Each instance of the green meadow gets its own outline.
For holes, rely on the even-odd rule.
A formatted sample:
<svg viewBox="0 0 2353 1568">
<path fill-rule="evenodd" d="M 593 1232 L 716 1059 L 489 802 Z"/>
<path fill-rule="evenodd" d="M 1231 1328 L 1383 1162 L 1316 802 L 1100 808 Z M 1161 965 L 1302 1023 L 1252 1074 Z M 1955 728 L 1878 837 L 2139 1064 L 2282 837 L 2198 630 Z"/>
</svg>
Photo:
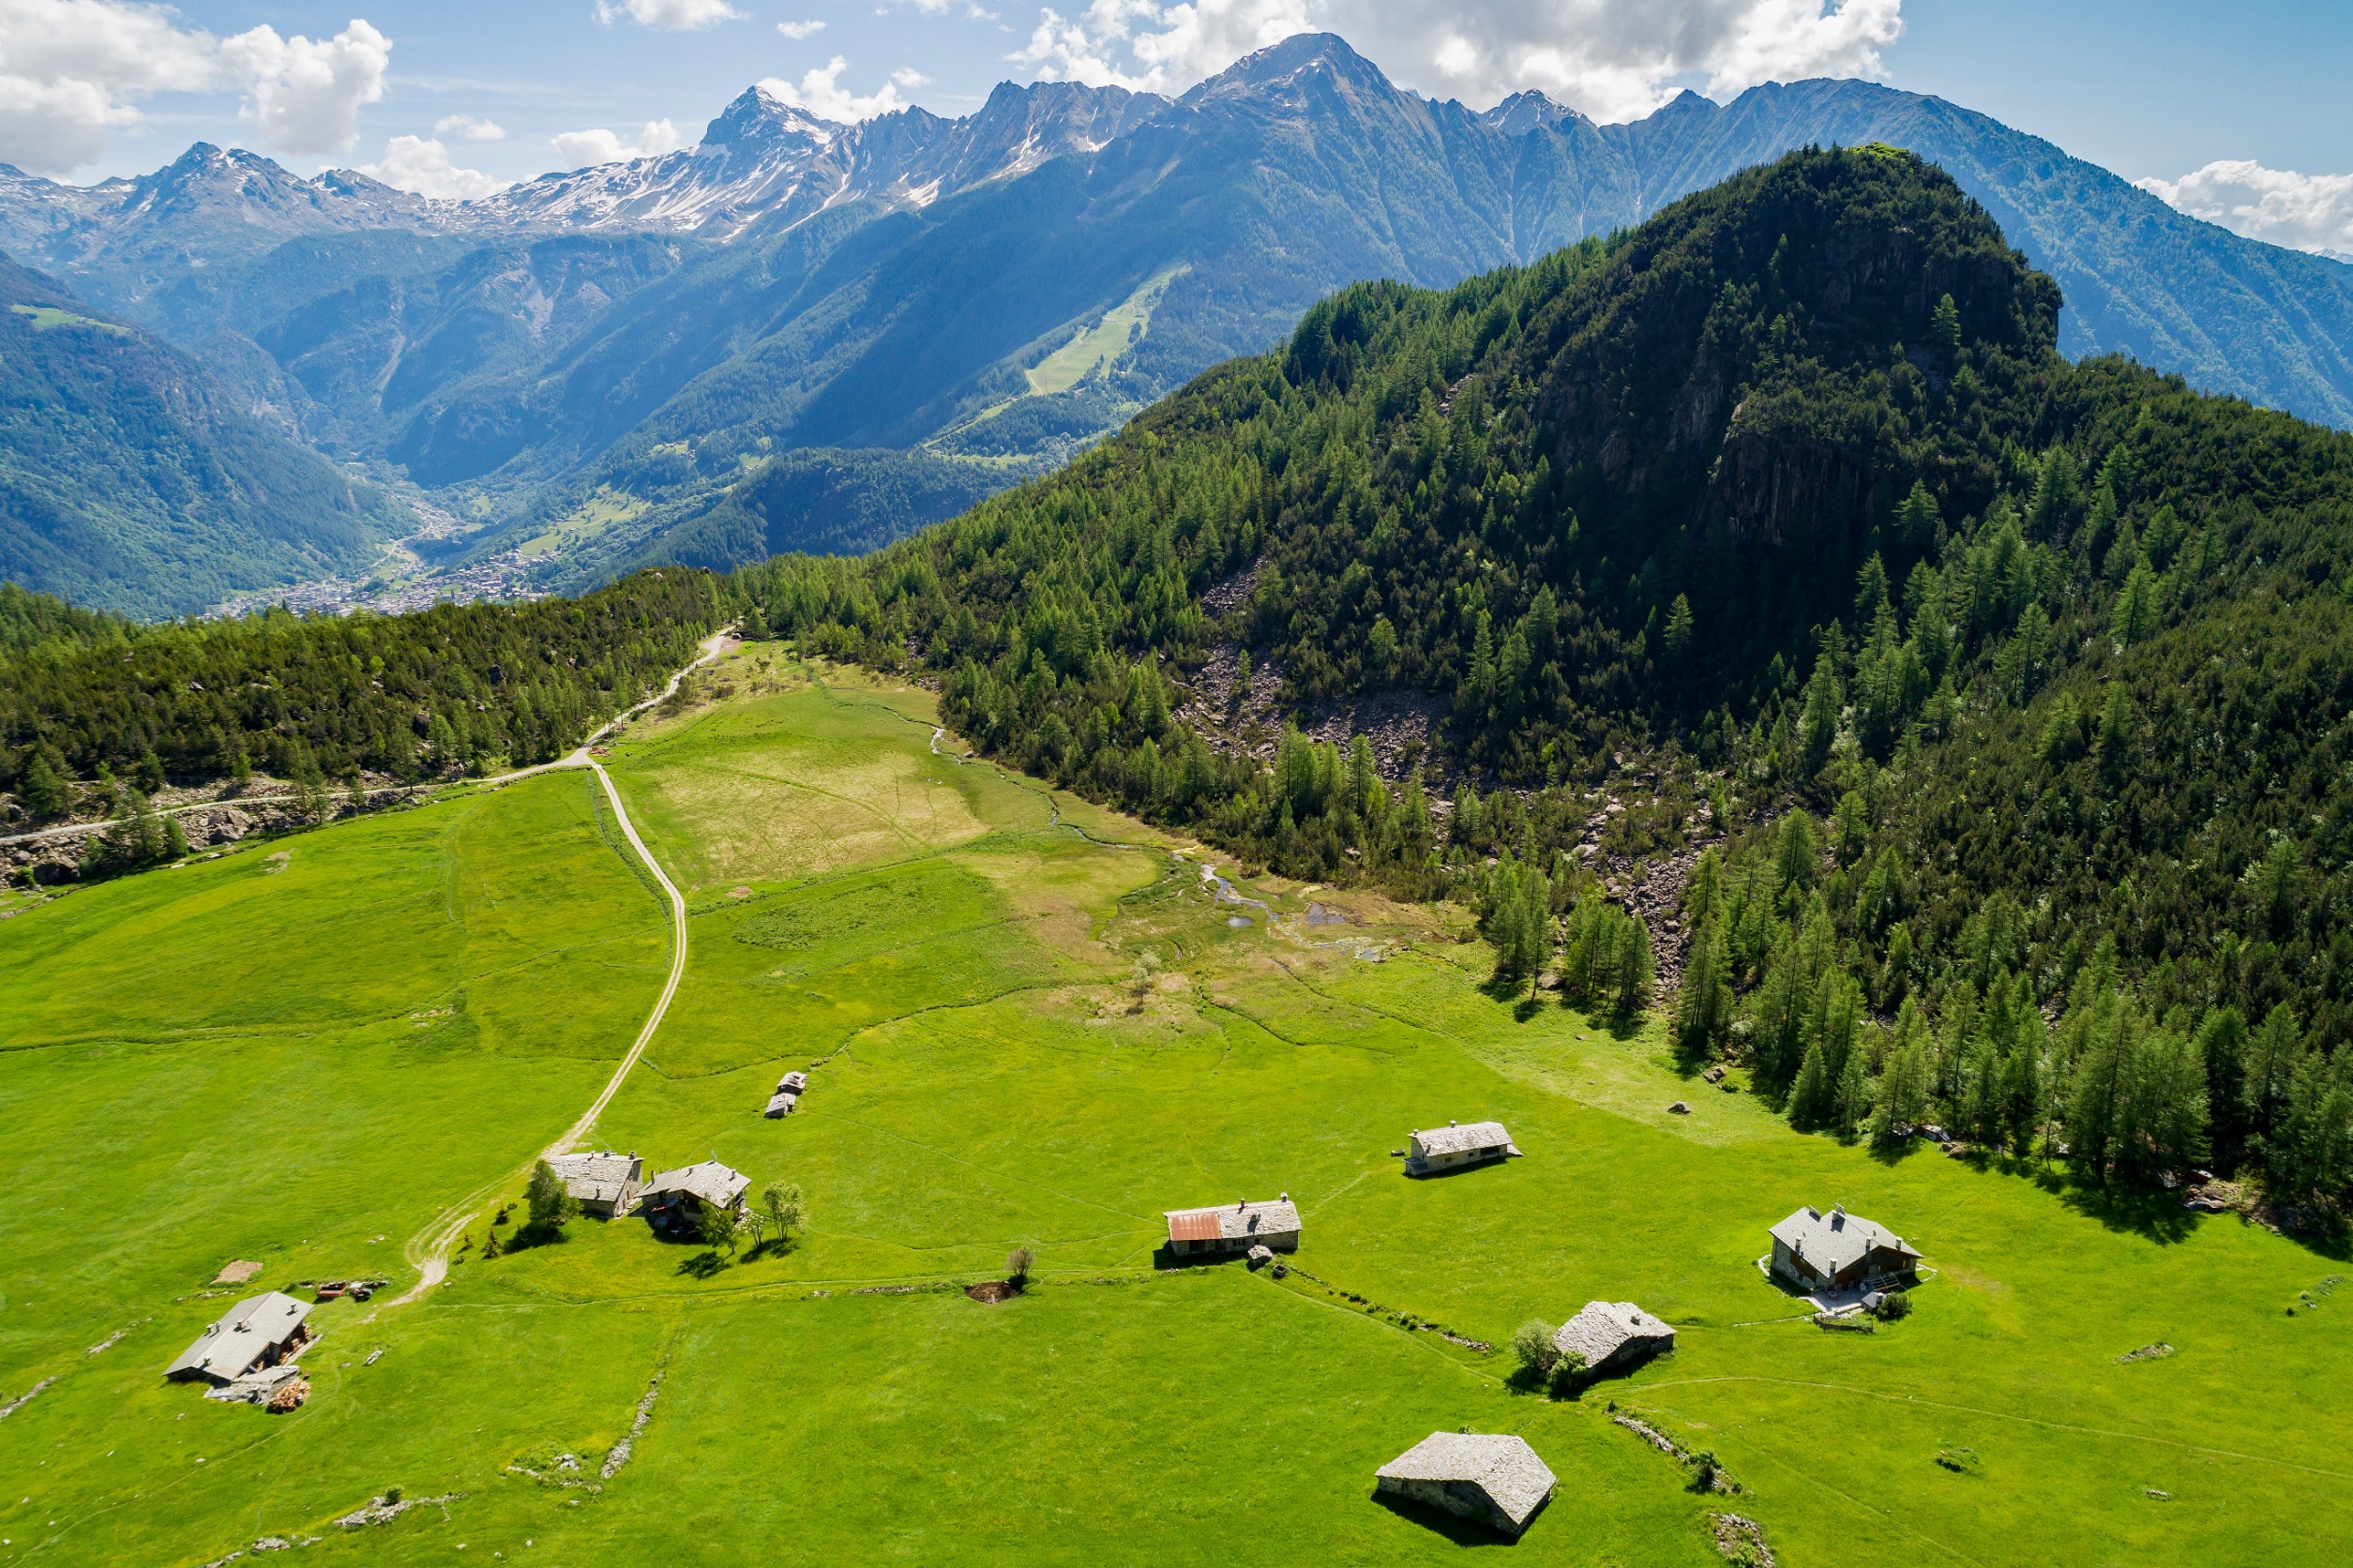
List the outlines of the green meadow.
<svg viewBox="0 0 2353 1568">
<path fill-rule="evenodd" d="M 652 1005 L 669 962 L 663 911 L 581 775 L 555 774 L 78 891 L 0 920 L 0 1116 L 11 1200 L 0 1212 L 0 1405 L 53 1378 L 0 1424 L 0 1561 L 208 1563 L 262 1537 L 317 1538 L 283 1560 L 742 1562 L 1403 1562 L 1495 1549 L 1530 1563 L 1719 1563 L 1711 1512 L 1758 1520 L 1781 1562 L 2334 1564 L 2353 1535 L 2353 1290 L 2345 1260 L 2229 1218 L 2106 1205 L 2040 1170 L 1871 1152 L 1794 1133 L 1750 1098 L 1679 1076 L 1657 1031 L 1494 995 L 1464 915 L 1262 880 L 1244 888 L 1286 917 L 1236 927 L 1199 878 L 1216 856 L 956 754 L 926 695 L 749 646 L 717 672 L 718 699 L 634 729 L 606 761 L 638 827 L 689 902 L 686 972 L 675 1003 L 592 1139 L 665 1168 L 709 1157 L 807 1190 L 810 1223 L 792 1245 L 724 1252 L 656 1239 L 641 1221 L 574 1220 L 557 1240 L 483 1257 L 531 1158 L 592 1100 Z M 287 1417 L 204 1401 L 160 1369 L 237 1292 L 207 1290 L 232 1258 L 264 1264 L 252 1288 L 377 1272 L 406 1287 L 439 1216 L 472 1214 L 446 1283 L 415 1302 L 322 1304 L 309 1404 Z M 1824 1332 L 1757 1272 L 1769 1225 L 1802 1203 L 1840 1203 L 1900 1229 L 1930 1261 L 1912 1316 L 1869 1334 Z M 1520 1432 L 1561 1478 L 1556 1497 L 1516 1545 L 1374 1500 L 1372 1470 L 1434 1429 Z M 1516 1390 L 1501 1345 L 1525 1319 L 1562 1319 L 1591 1299 L 1634 1300 L 1677 1325 L 1676 1352 L 1565 1401 Z M 1162 1209 L 1285 1193 L 1305 1216 L 1295 1274 L 1161 1265 Z M 1417 1125 L 1500 1118 L 1526 1158 L 1417 1184 L 1390 1154 Z M 1720 1460 L 1742 1492 L 1715 1498 L 1612 1418 L 1614 1407 Z M 1002 1304 L 966 1298 L 1018 1245 L 1036 1253 L 1034 1284 Z M 417 1504 L 391 1522 L 345 1531 L 331 1521 L 395 1485 Z M 759 1114 L 779 1073 L 811 1072 L 796 1115 Z M 1318 927 L 1296 917 L 1317 897 L 1350 920 Z"/>
</svg>

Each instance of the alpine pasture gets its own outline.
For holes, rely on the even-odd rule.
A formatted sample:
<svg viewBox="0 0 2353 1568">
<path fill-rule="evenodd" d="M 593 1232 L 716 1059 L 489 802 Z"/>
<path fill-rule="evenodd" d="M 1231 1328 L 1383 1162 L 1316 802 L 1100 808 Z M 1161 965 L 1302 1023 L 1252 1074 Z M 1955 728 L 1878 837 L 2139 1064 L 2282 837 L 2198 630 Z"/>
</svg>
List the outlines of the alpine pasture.
<svg viewBox="0 0 2353 1568">
<path fill-rule="evenodd" d="M 664 1242 L 641 1221 L 576 1219 L 541 1245 L 508 1246 L 528 1163 L 591 1102 L 641 1024 L 669 963 L 665 913 L 583 773 L 553 773 L 77 891 L 0 922 L 0 1117 L 12 1200 L 0 1209 L 0 1405 L 40 1388 L 0 1422 L 0 1561 L 203 1563 L 271 1536 L 302 1543 L 289 1560 L 709 1561 L 1408 1561 L 1487 1542 L 1477 1530 L 1374 1500 L 1372 1470 L 1436 1429 L 1520 1433 L 1561 1478 L 1515 1560 L 1629 1564 L 1720 1562 L 1712 1512 L 1757 1519 L 1780 1561 L 2334 1563 L 2353 1531 L 2348 1265 L 2232 1217 L 2102 1204 L 2039 1169 L 1842 1147 L 1676 1070 L 1660 1031 L 1497 992 L 1462 912 L 1244 879 L 1277 918 L 1211 897 L 1212 853 L 956 754 L 927 695 L 752 644 L 729 656 L 709 697 L 635 726 L 606 761 L 641 833 L 689 899 L 686 977 L 656 1038 L 589 1139 L 666 1168 L 709 1158 L 806 1190 L 809 1223 L 789 1246 Z M 249 1289 L 380 1274 L 395 1290 L 315 1308 L 309 1404 L 278 1418 L 162 1381 L 161 1367 L 240 1291 L 208 1283 L 234 1258 L 264 1265 Z M 1927 1254 L 1914 1313 L 1870 1334 L 1825 1332 L 1756 1268 L 1768 1226 L 1804 1202 L 1886 1222 Z M 1674 1354 L 1558 1401 L 1511 1383 L 1511 1333 L 1597 1299 L 1636 1301 L 1677 1327 Z M 1166 1267 L 1161 1210 L 1285 1194 L 1300 1205 L 1305 1238 L 1287 1279 L 1232 1262 Z M 1417 1183 L 1391 1156 L 1412 1127 L 1501 1120 L 1527 1157 Z M 1741 1492 L 1699 1494 L 1688 1470 L 1611 1419 L 1612 1407 L 1718 1460 Z M 469 1214 L 445 1282 L 404 1305 L 427 1237 Z M 1037 1259 L 1028 1290 L 995 1305 L 964 1296 L 1022 1245 Z M 396 1486 L 414 1506 L 376 1526 L 332 1522 Z M 759 1114 L 786 1069 L 811 1074 L 793 1116 Z M 1346 923 L 1301 918 L 1321 897 Z"/>
</svg>

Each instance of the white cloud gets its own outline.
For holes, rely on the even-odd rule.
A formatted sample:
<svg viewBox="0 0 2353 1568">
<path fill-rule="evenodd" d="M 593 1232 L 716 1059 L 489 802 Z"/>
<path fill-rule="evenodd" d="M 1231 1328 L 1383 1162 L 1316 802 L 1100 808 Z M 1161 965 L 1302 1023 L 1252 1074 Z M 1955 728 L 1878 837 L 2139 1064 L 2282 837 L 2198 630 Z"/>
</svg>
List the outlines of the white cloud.
<svg viewBox="0 0 2353 1568">
<path fill-rule="evenodd" d="M 824 30 L 826 23 L 821 20 L 778 23 L 775 29 L 783 37 L 795 41 L 805 40 Z"/>
<path fill-rule="evenodd" d="M 160 7 L 116 0 L 0 0 L 0 159 L 38 172 L 61 174 L 94 161 L 104 153 L 111 128 L 139 123 L 138 101 L 162 92 L 202 90 L 218 84 L 217 43 L 209 33 L 180 28 L 173 12 Z"/>
<path fill-rule="evenodd" d="M 596 9 L 596 21 L 608 26 L 624 15 L 642 25 L 671 31 L 701 30 L 726 21 L 742 19 L 746 14 L 723 0 L 625 0 L 619 5 L 600 0 Z"/>
<path fill-rule="evenodd" d="M 220 47 L 220 60 L 229 76 L 247 95 L 239 115 L 259 125 L 264 141 L 279 151 L 300 154 L 324 154 L 347 149 L 356 141 L 358 109 L 382 98 L 392 44 L 387 38 L 366 21 L 355 19 L 332 38 L 283 38 L 266 23 L 226 39 Z"/>
<path fill-rule="evenodd" d="M 508 132 L 497 123 L 465 113 L 456 113 L 445 117 L 436 123 L 434 128 L 436 135 L 458 134 L 470 141 L 490 142 L 504 140 Z"/>
<path fill-rule="evenodd" d="M 674 151 L 686 144 L 684 135 L 671 119 L 646 122 L 634 143 L 625 143 L 615 131 L 601 128 L 560 133 L 551 139 L 566 170 L 656 156 Z"/>
<path fill-rule="evenodd" d="M 1251 52 L 1305 30 L 1335 30 L 1401 83 L 1482 105 L 1526 87 L 1542 88 L 1606 121 L 1636 117 L 1657 108 L 1687 83 L 1722 97 L 1764 81 L 1823 75 L 1878 75 L 1882 51 L 1902 34 L 1901 0 L 1191 0 L 1168 6 L 1148 0 L 1094 0 L 1082 16 L 1045 8 L 1027 46 L 1008 57 L 1041 76 L 1177 92 Z"/>
<path fill-rule="evenodd" d="M 820 119 L 839 122 L 859 122 L 907 107 L 900 96 L 901 87 L 911 91 L 927 83 L 928 79 L 909 68 L 900 68 L 873 95 L 860 96 L 839 84 L 839 79 L 848 68 L 845 56 L 835 55 L 824 68 L 815 68 L 805 73 L 798 84 L 776 78 L 764 79 L 759 85 L 770 96 L 790 106 L 800 108 Z"/>
<path fill-rule="evenodd" d="M 384 183 L 430 198 L 466 200 L 489 195 L 506 184 L 483 172 L 455 166 L 446 146 L 439 140 L 400 134 L 390 139 L 381 161 L 361 165 L 359 171 Z"/>
<path fill-rule="evenodd" d="M 2294 249 L 2341 254 L 2353 250 L 2353 174 L 2309 175 L 2291 171 L 2271 170 L 2254 160 L 2217 160 L 2175 181 L 2146 179 L 2136 183 L 2184 213 L 2210 221 L 2246 236 Z"/>
</svg>

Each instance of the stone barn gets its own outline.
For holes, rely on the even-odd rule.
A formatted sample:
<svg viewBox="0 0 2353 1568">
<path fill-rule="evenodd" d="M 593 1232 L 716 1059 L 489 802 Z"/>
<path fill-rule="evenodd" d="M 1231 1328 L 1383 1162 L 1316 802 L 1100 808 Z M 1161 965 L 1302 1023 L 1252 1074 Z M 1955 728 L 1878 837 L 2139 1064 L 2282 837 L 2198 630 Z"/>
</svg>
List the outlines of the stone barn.
<svg viewBox="0 0 2353 1568">
<path fill-rule="evenodd" d="M 314 1337 L 306 1321 L 311 1306 L 280 1292 L 270 1291 L 239 1303 L 208 1327 L 168 1366 L 166 1376 L 176 1380 L 201 1380 L 219 1386 L 228 1384 L 258 1367 L 275 1365 Z"/>
<path fill-rule="evenodd" d="M 1581 1355 L 1589 1377 L 1630 1369 L 1651 1356 L 1674 1348 L 1674 1329 L 1632 1303 L 1589 1302 L 1582 1310 L 1558 1330 L 1553 1342 L 1558 1351 Z"/>
<path fill-rule="evenodd" d="M 1446 1127 L 1411 1132 L 1404 1169 L 1410 1175 L 1425 1175 L 1475 1164 L 1518 1156 L 1520 1152 L 1514 1146 L 1505 1128 L 1499 1122 L 1487 1121 L 1465 1124 L 1450 1122 Z"/>
<path fill-rule="evenodd" d="M 1435 1433 L 1376 1471 L 1378 1491 L 1429 1504 L 1484 1522 L 1503 1534 L 1516 1538 L 1552 1493 L 1557 1479 L 1524 1440 L 1516 1435 Z"/>
<path fill-rule="evenodd" d="M 626 1216 L 633 1211 L 644 1187 L 641 1161 L 636 1154 L 608 1152 L 569 1153 L 550 1158 L 548 1164 L 584 1214 L 610 1218 Z"/>
<path fill-rule="evenodd" d="M 1276 1251 L 1295 1251 L 1299 1242 L 1301 1222 L 1295 1207 L 1285 1193 L 1275 1201 L 1241 1201 L 1229 1206 L 1166 1212 L 1169 1252 L 1177 1256 L 1242 1252 L 1260 1244 Z"/>
<path fill-rule="evenodd" d="M 1922 1255 L 1887 1228 L 1835 1207 L 1826 1214 L 1809 1206 L 1800 1209 L 1770 1230 L 1772 1245 L 1771 1266 L 1773 1274 L 1802 1290 L 1838 1294 L 1861 1290 L 1881 1282 L 1913 1275 Z"/>
</svg>

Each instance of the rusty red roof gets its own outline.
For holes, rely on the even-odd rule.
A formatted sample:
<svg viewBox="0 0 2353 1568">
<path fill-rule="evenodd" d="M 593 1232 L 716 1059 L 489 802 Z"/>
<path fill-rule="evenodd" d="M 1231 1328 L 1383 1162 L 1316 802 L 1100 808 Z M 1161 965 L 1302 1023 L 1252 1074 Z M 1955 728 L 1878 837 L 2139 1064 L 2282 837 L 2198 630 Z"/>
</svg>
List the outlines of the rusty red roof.
<svg viewBox="0 0 2353 1568">
<path fill-rule="evenodd" d="M 1221 1232 L 1219 1214 L 1214 1210 L 1170 1213 L 1168 1216 L 1169 1240 L 1174 1241 L 1207 1241 L 1219 1239 Z"/>
</svg>

